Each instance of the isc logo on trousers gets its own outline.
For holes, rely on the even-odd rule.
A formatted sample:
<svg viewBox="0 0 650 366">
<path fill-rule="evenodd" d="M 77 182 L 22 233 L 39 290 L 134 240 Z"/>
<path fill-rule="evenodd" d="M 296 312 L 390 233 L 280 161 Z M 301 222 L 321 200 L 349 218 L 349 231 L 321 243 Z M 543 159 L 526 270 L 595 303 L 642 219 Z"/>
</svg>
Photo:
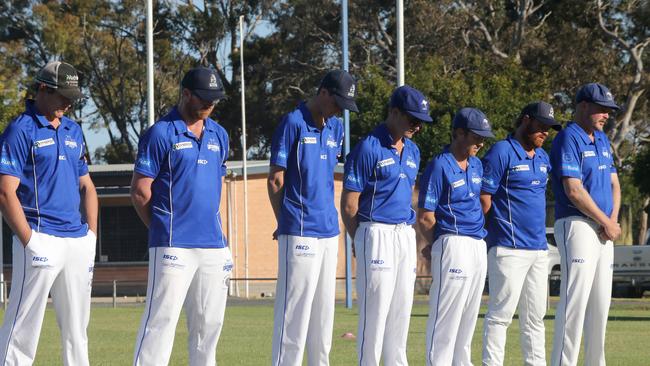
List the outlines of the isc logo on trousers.
<svg viewBox="0 0 650 366">
<path fill-rule="evenodd" d="M 384 260 L 378 259 L 371 259 L 370 262 L 371 265 L 379 265 L 384 264 Z"/>
<path fill-rule="evenodd" d="M 32 261 L 39 262 L 47 262 L 48 260 L 48 258 L 46 257 L 33 256 Z"/>
<path fill-rule="evenodd" d="M 299 244 L 295 246 L 295 249 L 298 250 L 308 250 L 311 248 L 307 245 L 303 245 Z"/>
<path fill-rule="evenodd" d="M 581 258 L 573 258 L 572 261 L 572 263 L 585 263 L 585 259 Z"/>
<path fill-rule="evenodd" d="M 450 268 L 449 271 L 449 273 L 460 274 L 462 273 L 462 270 L 458 268 Z"/>
<path fill-rule="evenodd" d="M 175 261 L 179 258 L 178 257 L 174 255 L 164 254 L 162 258 L 162 259 L 167 260 Z"/>
</svg>

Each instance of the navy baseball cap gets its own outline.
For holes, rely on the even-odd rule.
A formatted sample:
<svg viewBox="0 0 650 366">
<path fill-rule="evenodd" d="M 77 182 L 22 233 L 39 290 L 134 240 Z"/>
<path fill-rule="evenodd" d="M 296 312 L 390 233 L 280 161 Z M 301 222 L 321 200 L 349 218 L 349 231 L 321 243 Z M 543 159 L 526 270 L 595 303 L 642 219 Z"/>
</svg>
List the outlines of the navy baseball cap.
<svg viewBox="0 0 650 366">
<path fill-rule="evenodd" d="M 203 101 L 211 102 L 216 100 L 225 98 L 225 91 L 218 75 L 215 70 L 204 67 L 198 67 L 190 70 L 185 74 L 181 82 L 181 86 L 190 90 Z"/>
<path fill-rule="evenodd" d="M 45 65 L 42 69 L 40 69 L 35 79 L 36 83 L 41 83 L 52 89 L 54 89 L 61 95 L 72 101 L 75 101 L 86 97 L 81 92 L 79 86 L 79 78 L 76 69 L 71 65 L 67 63 L 59 61 L 51 61 Z"/>
<path fill-rule="evenodd" d="M 577 93 L 576 98 L 576 104 L 584 101 L 594 103 L 615 110 L 620 110 L 621 108 L 614 102 L 612 93 L 610 91 L 607 87 L 601 84 L 597 83 L 589 83 L 580 87 Z"/>
<path fill-rule="evenodd" d="M 327 73 L 321 82 L 319 89 L 326 89 L 332 94 L 338 107 L 342 109 L 346 109 L 355 112 L 359 111 L 355 102 L 356 92 L 356 80 L 347 72 L 343 70 L 334 70 Z"/>
<path fill-rule="evenodd" d="M 522 116 L 526 115 L 541 122 L 546 125 L 550 126 L 557 131 L 561 130 L 562 127 L 560 123 L 554 119 L 554 111 L 552 106 L 548 103 L 541 101 L 536 101 L 525 106 L 522 110 L 520 115 Z"/>
<path fill-rule="evenodd" d="M 424 95 L 419 91 L 407 85 L 403 85 L 394 90 L 390 99 L 390 108 L 397 108 L 420 121 L 427 122 L 431 122 L 433 121 L 429 114 L 429 104 Z"/>
<path fill-rule="evenodd" d="M 468 129 L 482 137 L 491 138 L 495 137 L 491 130 L 491 127 L 485 114 L 481 111 L 479 109 L 466 107 L 459 110 L 454 117 L 452 123 L 452 128 L 463 128 Z"/>
</svg>

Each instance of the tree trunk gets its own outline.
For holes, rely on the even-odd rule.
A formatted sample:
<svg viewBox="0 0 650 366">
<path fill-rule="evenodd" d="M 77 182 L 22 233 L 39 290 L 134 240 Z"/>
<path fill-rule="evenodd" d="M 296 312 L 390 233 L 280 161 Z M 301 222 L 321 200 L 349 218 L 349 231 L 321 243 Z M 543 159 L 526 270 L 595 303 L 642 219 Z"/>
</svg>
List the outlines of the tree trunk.
<svg viewBox="0 0 650 366">
<path fill-rule="evenodd" d="M 648 214 L 647 210 L 650 203 L 650 197 L 646 197 L 644 200 L 640 216 L 639 230 L 637 235 L 637 239 L 635 244 L 640 245 L 645 245 L 646 234 L 648 227 Z"/>
</svg>

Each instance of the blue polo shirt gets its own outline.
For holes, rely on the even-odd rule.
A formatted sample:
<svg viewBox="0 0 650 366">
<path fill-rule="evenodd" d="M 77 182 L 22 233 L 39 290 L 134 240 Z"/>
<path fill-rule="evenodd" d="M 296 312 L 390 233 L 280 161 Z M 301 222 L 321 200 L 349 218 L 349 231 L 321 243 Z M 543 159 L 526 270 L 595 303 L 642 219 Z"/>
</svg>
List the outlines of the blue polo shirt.
<svg viewBox="0 0 650 366">
<path fill-rule="evenodd" d="M 12 120 L 1 136 L 0 174 L 9 175 L 19 178 L 20 182 L 16 193 L 21 204 L 28 223 L 33 230 L 59 237 L 81 237 L 87 234 L 88 226 L 81 216 L 80 210 L 79 177 L 89 174 L 84 154 L 85 150 L 82 129 L 77 123 L 66 117 L 61 117 L 59 127 L 55 129 L 46 118 L 37 111 L 33 100 L 27 100 L 25 112 Z"/>
<path fill-rule="evenodd" d="M 317 127 L 305 103 L 301 102 L 298 108 L 284 116 L 273 137 L 270 164 L 285 168 L 284 177 L 284 195 L 278 225 L 278 234 L 320 238 L 336 237 L 340 232 L 337 212 L 334 202 L 334 171 L 340 155 L 344 131 L 340 120 L 336 117 L 328 117 L 322 130 Z"/>
<path fill-rule="evenodd" d="M 496 245 L 520 249 L 547 250 L 545 223 L 545 216 L 546 204 L 545 193 L 548 177 L 551 167 L 549 157 L 542 148 L 536 148 L 534 156 L 530 158 L 519 142 L 511 135 L 507 139 L 497 142 L 488 152 L 482 160 L 484 171 L 481 190 L 492 195 L 492 205 L 487 217 L 487 233 L 486 241 L 489 248 Z"/>
<path fill-rule="evenodd" d="M 484 226 L 484 218 L 480 202 L 480 195 L 483 172 L 481 161 L 472 155 L 468 160 L 468 166 L 466 170 L 462 170 L 447 145 L 441 154 L 437 155 L 428 165 L 421 178 L 419 196 L 418 207 L 435 213 L 436 223 L 434 229 L 434 242 L 440 235 L 449 234 L 468 236 L 477 239 L 482 239 L 487 235 Z"/>
<path fill-rule="evenodd" d="M 599 130 L 594 131 L 594 142 L 576 122 L 570 122 L 555 138 L 552 144 L 551 155 L 551 162 L 555 168 L 552 175 L 552 184 L 556 202 L 555 207 L 555 220 L 570 216 L 586 216 L 572 204 L 566 195 L 562 183 L 562 177 L 570 177 L 580 179 L 584 187 L 602 212 L 610 216 L 613 209 L 613 201 L 611 181 L 611 173 L 616 173 L 610 143 L 605 133 Z"/>
<path fill-rule="evenodd" d="M 162 247 L 169 246 L 187 248 L 223 248 L 227 246 L 227 241 L 222 231 L 221 218 L 219 210 L 222 186 L 222 178 L 226 172 L 225 163 L 229 152 L 228 135 L 224 128 L 208 117 L 204 122 L 203 134 L 200 139 L 189 130 L 175 106 L 170 112 L 145 132 L 140 139 L 138 153 L 134 171 L 148 177 L 153 178 L 151 204 L 151 221 L 149 229 L 149 247 Z"/>
<path fill-rule="evenodd" d="M 357 217 L 358 222 L 375 222 L 389 224 L 415 224 L 415 213 L 412 207 L 412 191 L 415 184 L 420 161 L 420 152 L 416 144 L 407 138 L 403 138 L 403 147 L 401 157 L 393 146 L 393 140 L 386 124 L 382 123 L 356 145 L 347 158 L 344 171 L 344 188 L 351 191 L 361 192 Z"/>
</svg>

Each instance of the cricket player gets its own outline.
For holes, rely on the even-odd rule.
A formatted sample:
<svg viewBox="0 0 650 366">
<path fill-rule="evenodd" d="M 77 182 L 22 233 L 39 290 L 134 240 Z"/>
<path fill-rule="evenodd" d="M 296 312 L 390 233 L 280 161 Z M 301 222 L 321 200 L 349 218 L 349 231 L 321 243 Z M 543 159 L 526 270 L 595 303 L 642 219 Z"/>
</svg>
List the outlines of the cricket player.
<svg viewBox="0 0 650 366">
<path fill-rule="evenodd" d="M 427 365 L 471 365 L 471 342 L 477 318 L 486 275 L 487 265 L 484 220 L 480 199 L 483 170 L 481 162 L 476 156 L 486 138 L 493 138 L 490 125 L 484 113 L 476 108 L 463 108 L 454 115 L 452 123 L 452 141 L 428 165 L 421 179 L 418 206 L 418 224 L 422 234 L 430 244 L 423 252 L 426 256 L 430 251 L 432 280 L 426 335 L 425 356 Z"/>
<path fill-rule="evenodd" d="M 583 326 L 585 335 L 584 365 L 605 365 L 604 344 L 607 318 L 611 299 L 613 255 L 613 241 L 620 236 L 621 230 L 618 219 L 621 198 L 620 185 L 614 164 L 609 140 L 603 130 L 610 113 L 620 109 L 608 88 L 595 82 L 581 86 L 576 95 L 575 121 L 570 123 L 554 139 L 551 150 L 552 184 L 555 197 L 555 236 L 561 259 L 562 267 L 560 297 L 556 314 L 551 365 L 577 365 Z"/>
<path fill-rule="evenodd" d="M 136 341 L 134 356 L 134 366 L 167 365 L 171 354 L 176 326 L 183 304 L 186 310 L 188 329 L 189 366 L 215 365 L 216 348 L 223 322 L 229 281 L 232 268 L 231 253 L 223 233 L 219 209 L 223 177 L 226 172 L 225 164 L 229 151 L 228 136 L 224 128 L 209 117 L 218 100 L 224 97 L 224 90 L 216 71 L 201 66 L 187 71 L 182 80 L 179 104 L 146 131 L 141 138 L 131 186 L 131 197 L 138 214 L 149 230 L 149 270 L 146 306 Z"/>
<path fill-rule="evenodd" d="M 347 230 L 354 239 L 357 262 L 356 284 L 359 308 L 357 347 L 359 365 L 379 366 L 381 357 L 384 365 L 407 365 L 406 347 L 413 297 L 417 259 L 416 236 L 413 226 L 416 216 L 411 201 L 420 161 L 420 153 L 416 144 L 410 140 L 419 130 L 423 122 L 432 122 L 429 112 L 429 103 L 420 91 L 405 85 L 396 89 L 391 96 L 387 119 L 358 143 L 348 157 L 345 165 L 344 188 L 341 199 L 341 215 Z"/>
<path fill-rule="evenodd" d="M 5 218 L 14 233 L 13 248 L 12 284 L 8 307 L 4 315 L 4 322 L 0 331 L 0 364 L 5 365 L 32 365 L 35 356 L 48 296 L 51 295 L 61 336 L 63 363 L 70 366 L 89 365 L 87 327 L 89 322 L 91 286 L 94 264 L 98 205 L 96 191 L 88 173 L 82 129 L 77 123 L 64 115 L 75 101 L 83 98 L 78 85 L 78 74 L 73 66 L 64 62 L 54 61 L 44 66 L 38 73 L 32 87 L 35 97 L 26 101 L 25 111 L 9 123 L 1 137 L 0 168 L 0 207 Z"/>
<path fill-rule="evenodd" d="M 335 70 L 325 75 L 315 96 L 299 104 L 295 110 L 284 116 L 273 137 L 268 185 L 268 193 L 278 224 L 276 233 L 278 242 L 278 274 L 275 303 L 272 354 L 272 364 L 278 366 L 302 365 L 303 353 L 307 341 L 308 365 L 329 365 L 329 354 L 333 328 L 336 272 L 339 233 L 338 216 L 334 203 L 334 169 L 340 156 L 344 130 L 341 122 L 336 116 L 344 109 L 358 111 L 355 101 L 356 83 L 353 77 L 345 71 Z"/>
<path fill-rule="evenodd" d="M 551 170 L 550 159 L 542 147 L 550 128 L 561 130 L 561 125 L 555 120 L 552 106 L 540 100 L 525 106 L 517 119 L 515 131 L 504 140 L 496 142 L 482 160 L 484 170 L 482 188 L 480 199 L 486 219 L 488 256 L 489 302 L 484 324 L 482 364 L 488 366 L 503 365 L 507 330 L 518 304 L 519 312 L 521 345 L 525 365 L 546 366 L 544 320 L 548 287 L 548 254 L 545 223 L 546 200 L 545 196 L 548 174 Z"/>
</svg>

